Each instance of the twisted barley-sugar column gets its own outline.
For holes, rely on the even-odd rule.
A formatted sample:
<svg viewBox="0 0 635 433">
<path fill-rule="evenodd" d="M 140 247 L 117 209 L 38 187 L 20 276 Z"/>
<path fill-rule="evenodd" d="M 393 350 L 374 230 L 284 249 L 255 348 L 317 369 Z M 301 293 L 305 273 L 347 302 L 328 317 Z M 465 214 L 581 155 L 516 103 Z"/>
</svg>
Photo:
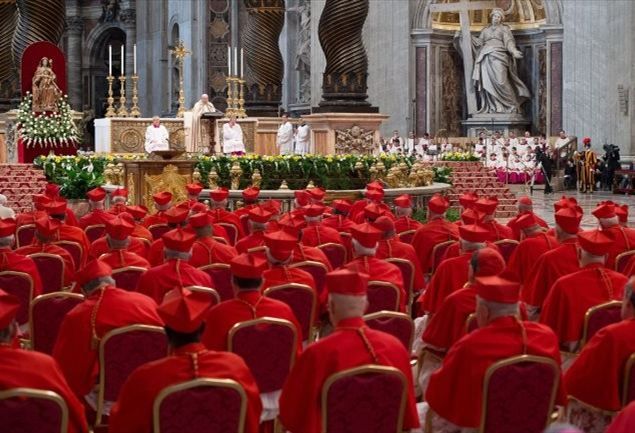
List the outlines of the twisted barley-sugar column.
<svg viewBox="0 0 635 433">
<path fill-rule="evenodd" d="M 362 39 L 362 31 L 369 9 L 369 0 L 326 0 L 325 6 L 321 15 L 319 23 L 318 34 L 321 46 L 325 54 L 326 66 L 323 76 L 323 99 L 320 103 L 321 107 L 333 107 L 335 111 L 340 111 L 337 107 L 371 107 L 367 100 L 367 84 L 368 62 L 366 51 Z"/>
<path fill-rule="evenodd" d="M 16 3 L 19 14 L 16 28 L 13 36 L 12 45 L 12 54 L 15 67 L 19 68 L 23 51 L 32 43 L 42 41 L 47 41 L 58 44 L 64 31 L 65 19 L 65 0 L 17 0 Z"/>
<path fill-rule="evenodd" d="M 248 13 L 248 22 L 242 37 L 242 46 L 244 50 L 244 59 L 246 64 L 245 75 L 247 90 L 245 105 L 249 114 L 256 116 L 277 116 L 278 107 L 281 103 L 283 71 L 283 60 L 279 45 L 279 38 L 284 24 L 285 12 L 285 0 L 244 0 Z"/>
<path fill-rule="evenodd" d="M 9 78 L 13 75 L 15 70 L 12 57 L 11 47 L 13 34 L 16 27 L 18 15 L 15 3 L 0 3 L 0 81 L 3 81 Z"/>
</svg>

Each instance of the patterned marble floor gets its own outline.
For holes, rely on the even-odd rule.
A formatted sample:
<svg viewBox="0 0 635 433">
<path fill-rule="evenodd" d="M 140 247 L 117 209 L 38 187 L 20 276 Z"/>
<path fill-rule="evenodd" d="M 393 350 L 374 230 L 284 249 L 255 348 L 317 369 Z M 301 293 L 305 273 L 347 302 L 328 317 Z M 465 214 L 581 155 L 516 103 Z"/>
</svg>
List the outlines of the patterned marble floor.
<svg viewBox="0 0 635 433">
<path fill-rule="evenodd" d="M 587 229 L 592 228 L 597 226 L 597 220 L 592 216 L 591 212 L 599 201 L 610 200 L 620 204 L 628 204 L 629 208 L 629 225 L 635 228 L 635 196 L 629 196 L 613 194 L 607 191 L 597 192 L 590 194 L 584 194 L 572 190 L 548 195 L 544 195 L 542 191 L 535 191 L 531 197 L 534 204 L 534 210 L 537 214 L 551 225 L 554 223 L 554 218 L 553 203 L 561 198 L 562 195 L 572 196 L 576 198 L 585 213 L 582 222 L 582 227 Z M 525 195 L 529 195 L 527 189 L 523 187 L 511 186 L 511 190 L 515 193 L 517 198 Z"/>
</svg>

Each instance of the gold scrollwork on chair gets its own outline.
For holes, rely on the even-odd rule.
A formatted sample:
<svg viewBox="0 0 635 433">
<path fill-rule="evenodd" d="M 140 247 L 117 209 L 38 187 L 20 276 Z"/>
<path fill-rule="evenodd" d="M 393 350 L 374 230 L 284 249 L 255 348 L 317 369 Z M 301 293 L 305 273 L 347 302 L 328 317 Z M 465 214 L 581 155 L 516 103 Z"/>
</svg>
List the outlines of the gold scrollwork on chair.
<svg viewBox="0 0 635 433">
<path fill-rule="evenodd" d="M 131 129 L 127 129 L 120 134 L 119 143 L 115 142 L 115 151 L 135 152 L 139 152 L 143 151 L 144 138 L 142 136 L 137 130 Z"/>
<path fill-rule="evenodd" d="M 146 189 L 146 193 L 144 198 L 145 204 L 149 209 L 153 209 L 153 202 L 152 195 L 158 192 L 165 191 L 171 192 L 173 196 L 172 201 L 174 203 L 179 203 L 187 199 L 186 190 L 186 186 L 189 181 L 189 176 L 181 175 L 178 172 L 178 167 L 174 165 L 170 164 L 164 168 L 162 173 L 158 175 L 145 175 Z"/>
</svg>

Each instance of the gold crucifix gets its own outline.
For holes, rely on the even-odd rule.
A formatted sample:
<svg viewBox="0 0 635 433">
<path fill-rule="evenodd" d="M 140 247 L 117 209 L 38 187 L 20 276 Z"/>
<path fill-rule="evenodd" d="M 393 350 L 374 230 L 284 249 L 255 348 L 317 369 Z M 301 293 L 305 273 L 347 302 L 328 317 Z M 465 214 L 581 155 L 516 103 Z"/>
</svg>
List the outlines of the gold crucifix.
<svg viewBox="0 0 635 433">
<path fill-rule="evenodd" d="M 186 56 L 191 54 L 191 51 L 186 48 L 183 42 L 180 39 L 170 51 L 175 57 L 179 71 L 179 107 L 177 113 L 177 117 L 181 118 L 184 116 L 185 108 L 184 83 L 184 77 L 183 79 L 184 72 L 183 68 L 184 60 Z"/>
</svg>

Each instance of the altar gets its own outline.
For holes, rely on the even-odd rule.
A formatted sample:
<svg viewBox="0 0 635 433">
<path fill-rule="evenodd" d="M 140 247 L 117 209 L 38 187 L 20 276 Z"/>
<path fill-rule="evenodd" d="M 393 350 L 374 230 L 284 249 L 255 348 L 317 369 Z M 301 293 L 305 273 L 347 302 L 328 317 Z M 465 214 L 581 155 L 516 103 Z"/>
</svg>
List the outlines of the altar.
<svg viewBox="0 0 635 433">
<path fill-rule="evenodd" d="M 95 151 L 102 153 L 144 153 L 145 134 L 146 128 L 152 124 L 152 118 L 130 118 L 115 117 L 109 118 L 95 119 Z M 170 147 L 174 149 L 183 149 L 187 148 L 188 134 L 186 134 L 184 119 L 180 118 L 166 118 L 161 120 L 161 124 L 168 130 Z"/>
</svg>

